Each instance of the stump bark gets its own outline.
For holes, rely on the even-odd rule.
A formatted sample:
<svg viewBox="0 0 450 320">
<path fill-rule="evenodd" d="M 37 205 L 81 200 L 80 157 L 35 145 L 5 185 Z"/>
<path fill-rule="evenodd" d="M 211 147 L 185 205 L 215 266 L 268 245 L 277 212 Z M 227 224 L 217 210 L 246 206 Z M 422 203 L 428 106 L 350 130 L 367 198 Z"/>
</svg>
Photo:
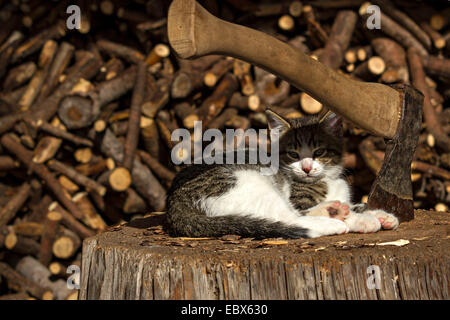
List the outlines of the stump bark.
<svg viewBox="0 0 450 320">
<path fill-rule="evenodd" d="M 404 223 L 395 231 L 384 231 L 373 234 L 351 234 L 310 239 L 285 240 L 275 239 L 264 240 L 240 239 L 234 236 L 212 239 L 172 238 L 164 232 L 165 215 L 152 215 L 109 230 L 84 241 L 83 250 L 80 299 L 312 299 L 449 299 L 450 284 L 449 235 L 450 212 L 415 211 L 415 220 Z M 373 274 L 370 270 L 380 270 Z"/>
</svg>

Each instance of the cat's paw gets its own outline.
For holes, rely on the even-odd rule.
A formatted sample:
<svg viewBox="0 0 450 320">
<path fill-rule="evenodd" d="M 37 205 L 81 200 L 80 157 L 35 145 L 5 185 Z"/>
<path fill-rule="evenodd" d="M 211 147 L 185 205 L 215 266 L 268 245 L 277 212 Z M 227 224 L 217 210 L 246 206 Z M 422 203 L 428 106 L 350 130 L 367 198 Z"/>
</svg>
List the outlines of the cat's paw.
<svg viewBox="0 0 450 320">
<path fill-rule="evenodd" d="M 375 210 L 368 210 L 364 212 L 374 216 L 378 219 L 381 224 L 381 228 L 389 230 L 393 230 L 397 228 L 399 224 L 399 222 L 398 218 L 393 215 L 382 210 L 377 209 Z"/>
<path fill-rule="evenodd" d="M 348 204 L 337 201 L 331 201 L 320 204 L 312 209 L 308 214 L 310 216 L 321 216 L 336 219 L 343 221 L 347 215 L 349 215 L 350 206 Z"/>
<path fill-rule="evenodd" d="M 352 213 L 347 216 L 344 222 L 349 228 L 350 232 L 363 233 L 372 233 L 376 232 L 380 230 L 382 226 L 380 220 L 376 216 L 369 213 L 364 213 L 360 214 L 356 213 Z"/>
<path fill-rule="evenodd" d="M 323 236 L 334 235 L 344 234 L 349 232 L 349 227 L 345 223 L 341 221 L 336 219 L 332 219 L 325 217 L 304 217 L 307 218 L 314 218 L 315 220 L 312 224 L 308 226 L 309 232 L 309 237 L 314 238 Z"/>
</svg>

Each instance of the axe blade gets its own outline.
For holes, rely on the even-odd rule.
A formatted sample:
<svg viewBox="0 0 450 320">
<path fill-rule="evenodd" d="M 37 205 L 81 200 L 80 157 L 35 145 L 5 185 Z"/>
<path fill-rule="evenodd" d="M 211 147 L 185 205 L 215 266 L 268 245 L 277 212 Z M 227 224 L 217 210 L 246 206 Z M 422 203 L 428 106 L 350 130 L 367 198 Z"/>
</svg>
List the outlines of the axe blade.
<svg viewBox="0 0 450 320">
<path fill-rule="evenodd" d="M 383 164 L 372 186 L 368 201 L 368 207 L 371 209 L 382 209 L 388 212 L 392 212 L 398 217 L 400 221 L 408 221 L 414 219 L 413 195 L 411 177 L 411 165 L 421 129 L 422 115 L 423 94 L 411 86 L 407 85 L 396 85 L 392 87 L 400 92 L 402 96 L 402 110 L 401 119 L 396 134 L 392 139 L 387 141 L 387 145 Z"/>
</svg>

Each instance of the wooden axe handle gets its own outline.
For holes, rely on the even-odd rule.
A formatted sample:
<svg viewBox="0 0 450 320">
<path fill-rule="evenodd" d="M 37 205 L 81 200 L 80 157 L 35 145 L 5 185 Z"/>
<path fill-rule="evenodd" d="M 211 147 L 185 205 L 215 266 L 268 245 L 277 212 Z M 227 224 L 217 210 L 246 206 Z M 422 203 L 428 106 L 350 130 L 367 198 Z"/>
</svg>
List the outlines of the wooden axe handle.
<svg viewBox="0 0 450 320">
<path fill-rule="evenodd" d="M 182 58 L 194 58 L 211 54 L 220 54 L 230 56 L 247 61 L 261 67 L 287 81 L 297 88 L 306 92 L 332 110 L 348 119 L 358 126 L 380 136 L 391 139 L 395 136 L 402 111 L 402 93 L 383 84 L 361 82 L 353 80 L 329 68 L 299 51 L 288 44 L 264 33 L 239 25 L 230 23 L 215 17 L 198 4 L 195 0 L 174 0 L 170 7 L 168 15 L 168 33 L 170 44 L 178 55 Z"/>
</svg>

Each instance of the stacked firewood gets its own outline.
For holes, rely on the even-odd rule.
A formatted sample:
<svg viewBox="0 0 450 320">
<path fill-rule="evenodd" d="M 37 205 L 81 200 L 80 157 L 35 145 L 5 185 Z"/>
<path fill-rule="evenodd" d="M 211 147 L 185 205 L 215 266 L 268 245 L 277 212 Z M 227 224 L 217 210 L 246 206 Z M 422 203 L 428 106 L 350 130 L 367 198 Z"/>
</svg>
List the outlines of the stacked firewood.
<svg viewBox="0 0 450 320">
<path fill-rule="evenodd" d="M 0 1 L 0 71 L 0 299 L 76 299 L 77 291 L 66 286 L 66 279 L 77 273 L 66 273 L 68 266 L 79 266 L 82 240 L 115 225 L 151 212 L 164 212 L 166 193 L 178 169 L 171 160 L 172 132 L 179 127 L 193 131 L 195 121 L 202 121 L 202 128 L 235 129 L 266 128 L 267 120 L 264 112 L 266 105 L 287 118 L 320 114 L 326 106 L 262 69 L 231 57 L 208 56 L 192 61 L 178 59 L 171 51 L 166 32 L 168 1 L 80 1 L 81 22 L 79 29 L 69 30 L 66 26 L 68 1 L 18 1 Z M 324 1 L 294 1 L 206 0 L 199 2 L 213 14 L 230 21 L 259 29 L 276 37 L 354 79 L 392 84 L 412 84 L 425 95 L 423 130 L 412 167 L 416 208 L 432 208 L 446 211 L 450 202 L 450 109 L 448 105 L 450 92 L 450 10 L 411 1 L 373 1 L 381 10 L 381 29 L 368 29 L 366 21 L 373 18 L 367 8 L 369 4 L 356 0 Z M 347 175 L 355 190 L 355 201 L 366 201 L 371 185 L 384 157 L 384 140 L 373 136 L 345 121 L 345 139 L 347 150 L 344 163 Z"/>
</svg>

